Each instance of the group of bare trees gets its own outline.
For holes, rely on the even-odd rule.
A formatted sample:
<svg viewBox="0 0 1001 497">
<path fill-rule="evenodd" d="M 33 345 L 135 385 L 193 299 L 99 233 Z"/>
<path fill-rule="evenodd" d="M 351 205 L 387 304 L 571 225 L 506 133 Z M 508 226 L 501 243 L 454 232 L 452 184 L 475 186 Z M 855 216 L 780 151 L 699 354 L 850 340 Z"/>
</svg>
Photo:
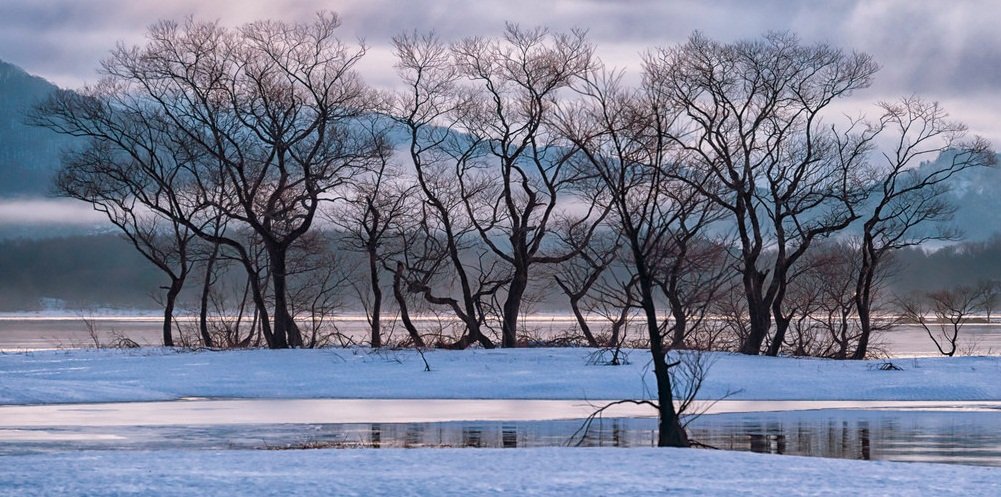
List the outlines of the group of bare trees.
<svg viewBox="0 0 1001 497">
<path fill-rule="evenodd" d="M 337 16 L 322 14 L 310 25 L 262 21 L 231 30 L 214 23 L 161 22 L 150 29 L 145 47 L 118 47 L 103 64 L 104 79 L 78 92 L 61 91 L 36 111 L 34 119 L 40 124 L 81 139 L 82 145 L 69 153 L 56 185 L 62 194 L 91 202 L 119 227 L 145 256 L 170 276 L 164 323 L 164 344 L 172 345 L 170 315 L 177 294 L 191 270 L 195 245 L 207 245 L 206 274 L 220 257 L 235 260 L 244 267 L 261 337 L 272 347 L 304 346 L 303 336 L 293 315 L 290 284 L 303 251 L 312 251 L 310 236 L 317 214 L 351 175 L 368 170 L 388 152 L 380 135 L 367 125 L 376 98 L 352 68 L 365 51 L 344 46 L 333 34 L 339 23 Z"/>
<path fill-rule="evenodd" d="M 634 322 L 651 354 L 661 412 L 661 444 L 681 445 L 685 435 L 673 410 L 669 349 L 724 348 L 751 354 L 783 352 L 861 359 L 867 355 L 873 332 L 883 327 L 881 283 L 894 250 L 956 235 L 944 227 L 952 210 L 945 198 L 949 180 L 964 170 L 994 164 L 989 145 L 949 118 L 939 106 L 914 97 L 880 105 L 876 119 L 838 117 L 829 108 L 870 84 L 878 68 L 869 56 L 775 32 L 754 40 L 722 43 L 696 33 L 684 43 L 647 52 L 637 84 L 626 84 L 627 74 L 603 65 L 583 31 L 560 33 L 509 25 L 499 38 L 474 37 L 447 44 L 433 35 L 405 34 L 394 39 L 399 91 L 378 93 L 365 85 L 354 67 L 365 51 L 337 39 L 338 16 L 322 12 L 312 23 L 255 22 L 236 29 L 191 20 L 155 24 L 144 47 L 118 47 L 103 64 L 104 79 L 82 90 L 60 92 L 34 113 L 36 123 L 83 139 L 68 155 L 56 186 L 61 194 L 93 203 L 170 280 L 165 293 L 164 344 L 170 345 L 175 300 L 191 273 L 201 274 L 199 339 L 206 345 L 312 346 L 320 342 L 320 327 L 343 288 L 354 287 L 369 317 L 371 346 L 383 345 L 384 315 L 394 311 L 416 347 L 519 346 L 523 331 L 518 322 L 535 295 L 558 290 L 566 296 L 584 341 L 591 346 L 621 346 Z M 458 327 L 452 334 L 421 329 L 415 314 L 444 316 Z M 219 304 L 220 282 L 241 274 L 234 302 Z M 210 331 L 209 308 L 214 304 L 226 326 L 226 334 Z M 233 314 L 250 314 L 248 332 L 233 328 Z M 363 261 L 354 273 L 342 266 L 348 253 Z"/>
</svg>

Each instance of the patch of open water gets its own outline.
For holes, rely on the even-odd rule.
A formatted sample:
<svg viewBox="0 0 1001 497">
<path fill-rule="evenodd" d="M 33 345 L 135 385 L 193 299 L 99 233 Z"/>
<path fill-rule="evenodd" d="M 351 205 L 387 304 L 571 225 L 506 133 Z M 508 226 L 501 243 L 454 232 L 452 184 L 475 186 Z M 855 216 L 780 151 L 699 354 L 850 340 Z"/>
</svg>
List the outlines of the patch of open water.
<svg viewBox="0 0 1001 497">
<path fill-rule="evenodd" d="M 593 423 L 586 434 L 579 433 L 583 420 L 600 402 L 512 400 L 357 400 L 353 399 L 269 400 L 199 400 L 184 401 L 0 407 L 0 455 L 87 449 L 122 450 L 188 449 L 192 450 L 267 449 L 326 447 L 487 447 L 510 448 L 571 445 L 625 447 L 653 446 L 656 439 L 656 422 L 647 406 L 620 406 Z M 720 449 L 839 458 L 974 464 L 1001 467 L 1001 402 L 895 402 L 723 401 L 701 406 L 707 413 L 692 420 L 688 428 L 692 439 Z"/>
<path fill-rule="evenodd" d="M 0 315 L 0 351 L 13 351 L 39 349 L 94 347 L 94 338 L 89 334 L 83 318 L 71 317 Z M 161 343 L 161 322 L 159 317 L 143 316 L 99 316 L 90 320 L 94 327 L 99 342 L 110 343 L 118 336 L 127 337 L 142 345 L 155 346 Z M 916 326 L 901 325 L 876 337 L 877 347 L 889 355 L 903 357 L 940 355 L 924 330 Z M 959 355 L 977 354 L 982 355 L 1001 354 L 1001 324 L 995 323 L 970 323 L 964 326 L 959 339 Z M 573 328 L 576 324 L 572 315 L 529 315 L 521 321 L 530 335 L 542 338 L 562 333 Z M 363 316 L 346 315 L 333 318 L 329 324 L 345 337 L 346 343 L 367 343 L 367 323 Z M 390 319 L 386 323 L 386 342 L 402 338 L 405 332 Z M 193 334 L 196 322 L 192 318 L 183 316 L 177 319 L 180 326 L 188 328 Z M 426 321 L 431 328 L 443 325 L 435 319 L 417 317 L 419 327 Z"/>
<path fill-rule="evenodd" d="M 0 406 L 0 455 L 84 449 L 130 450 L 171 448 L 194 449 L 332 447 L 534 447 L 573 444 L 620 447 L 649 446 L 655 444 L 656 422 L 649 407 L 625 405 L 611 410 L 583 437 L 574 438 L 584 419 L 602 402 L 517 400 L 225 400 L 195 399 L 186 401 L 32 406 Z M 694 440 L 723 449 L 826 457 L 975 464 L 1001 467 L 1001 402 L 858 402 L 724 401 L 702 406 L 707 413 L 691 422 L 688 429 Z M 90 339 L 80 318 L 0 318 L 0 350 L 14 350 L 88 346 Z M 145 317 L 106 317 L 96 321 L 105 341 L 117 333 L 154 346 L 159 338 L 159 320 Z M 931 342 L 918 327 L 900 327 L 884 335 L 884 350 L 895 356 L 937 355 Z M 1001 324 L 968 325 L 968 348 L 979 353 L 1001 353 Z M 531 321 L 533 330 L 541 336 L 566 329 L 570 321 L 554 318 Z M 363 321 L 348 319 L 339 325 L 342 332 L 364 332 Z"/>
</svg>

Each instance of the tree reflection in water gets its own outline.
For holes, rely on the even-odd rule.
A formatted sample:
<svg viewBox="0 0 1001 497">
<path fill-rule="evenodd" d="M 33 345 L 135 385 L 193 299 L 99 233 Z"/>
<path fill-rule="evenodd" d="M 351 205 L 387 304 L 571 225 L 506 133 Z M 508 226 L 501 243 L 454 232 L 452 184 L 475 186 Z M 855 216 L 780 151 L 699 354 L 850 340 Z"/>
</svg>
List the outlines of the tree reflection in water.
<svg viewBox="0 0 1001 497">
<path fill-rule="evenodd" d="M 1001 411 L 907 411 L 825 409 L 809 411 L 705 415 L 693 421 L 688 428 L 693 441 L 720 449 L 766 453 L 869 460 L 922 461 L 1001 466 Z M 278 449 L 330 447 L 409 448 L 431 447 L 524 448 L 568 445 L 571 436 L 581 427 L 582 420 L 523 422 L 483 422 L 312 424 L 260 425 L 250 424 L 183 426 L 66 426 L 8 431 L 18 437 L 9 440 L 0 437 L 0 455 L 83 449 L 141 449 L 148 450 L 178 448 L 218 449 L 251 448 Z M 650 447 L 656 444 L 656 420 L 651 418 L 606 418 L 595 421 L 587 435 L 573 440 L 571 445 L 591 447 Z"/>
</svg>

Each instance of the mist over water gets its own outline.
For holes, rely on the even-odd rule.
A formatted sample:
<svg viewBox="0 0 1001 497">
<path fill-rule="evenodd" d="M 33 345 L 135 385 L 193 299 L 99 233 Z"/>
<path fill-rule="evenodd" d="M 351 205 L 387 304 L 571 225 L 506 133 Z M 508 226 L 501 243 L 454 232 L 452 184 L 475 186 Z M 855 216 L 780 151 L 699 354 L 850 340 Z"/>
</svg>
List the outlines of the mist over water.
<svg viewBox="0 0 1001 497">
<path fill-rule="evenodd" d="M 162 319 L 152 311 L 138 311 L 131 315 L 64 314 L 58 317 L 43 313 L 32 316 L 6 314 L 0 316 L 0 351 L 84 348 L 109 345 L 121 337 L 126 337 L 142 346 L 157 346 L 161 345 Z M 924 330 L 917 326 L 903 325 L 876 336 L 874 349 L 877 356 L 904 358 L 909 357 L 934 357 L 940 354 Z M 960 335 L 957 355 L 1001 355 L 1001 323 L 965 325 Z M 350 314 L 333 318 L 320 332 L 334 335 L 328 343 L 332 346 L 348 346 L 367 343 L 370 330 L 363 314 Z M 544 340 L 574 332 L 576 323 L 571 314 L 529 315 L 520 322 L 526 330 L 520 335 L 528 340 Z M 406 332 L 395 318 L 384 318 L 384 342 L 390 344 L 407 339 Z M 197 319 L 190 316 L 178 318 L 176 334 L 186 334 L 193 343 L 197 342 Z M 436 317 L 416 318 L 417 327 L 428 330 L 440 327 L 458 327 L 458 322 L 439 321 Z"/>
<path fill-rule="evenodd" d="M 0 230 L 16 227 L 30 226 L 41 231 L 54 228 L 76 227 L 105 228 L 110 227 L 104 214 L 93 210 L 89 204 L 81 201 L 71 199 L 27 197 L 28 198 L 0 198 Z"/>
</svg>

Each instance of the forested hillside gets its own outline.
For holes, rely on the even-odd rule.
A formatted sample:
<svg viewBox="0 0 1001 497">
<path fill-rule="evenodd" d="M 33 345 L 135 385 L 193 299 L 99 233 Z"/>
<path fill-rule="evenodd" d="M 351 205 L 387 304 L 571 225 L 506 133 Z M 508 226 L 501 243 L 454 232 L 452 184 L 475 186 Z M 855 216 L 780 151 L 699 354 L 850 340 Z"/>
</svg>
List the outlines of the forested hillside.
<svg viewBox="0 0 1001 497">
<path fill-rule="evenodd" d="M 0 61 L 0 197 L 42 195 L 49 193 L 52 175 L 58 166 L 60 151 L 68 141 L 49 130 L 31 126 L 26 123 L 27 112 L 38 102 L 58 88 L 46 80 L 28 74 L 16 66 Z"/>
</svg>

